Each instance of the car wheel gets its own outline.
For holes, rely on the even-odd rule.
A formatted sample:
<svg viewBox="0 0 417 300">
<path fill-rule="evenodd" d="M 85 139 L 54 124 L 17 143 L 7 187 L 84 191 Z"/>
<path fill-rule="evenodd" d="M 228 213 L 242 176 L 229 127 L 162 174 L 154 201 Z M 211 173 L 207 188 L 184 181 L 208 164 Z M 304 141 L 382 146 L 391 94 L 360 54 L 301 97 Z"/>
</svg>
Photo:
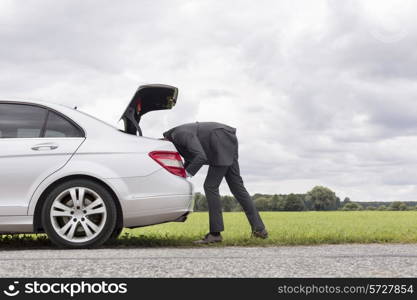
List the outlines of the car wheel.
<svg viewBox="0 0 417 300">
<path fill-rule="evenodd" d="M 115 228 L 116 220 L 116 207 L 112 195 L 102 186 L 95 182 L 87 180 L 72 180 L 59 185 L 54 188 L 52 192 L 47 197 L 42 210 L 42 219 L 43 227 L 49 238 L 53 243 L 61 247 L 72 248 L 86 248 L 99 246 L 108 240 Z"/>
</svg>

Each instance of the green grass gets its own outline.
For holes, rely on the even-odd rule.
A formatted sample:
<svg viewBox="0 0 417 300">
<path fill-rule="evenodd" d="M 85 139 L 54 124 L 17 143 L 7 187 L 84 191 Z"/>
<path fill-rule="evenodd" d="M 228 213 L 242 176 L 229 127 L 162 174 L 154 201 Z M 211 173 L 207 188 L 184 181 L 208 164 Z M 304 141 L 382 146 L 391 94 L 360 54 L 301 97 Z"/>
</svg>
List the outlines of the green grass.
<svg viewBox="0 0 417 300">
<path fill-rule="evenodd" d="M 330 212 L 262 212 L 261 215 L 270 234 L 270 238 L 266 240 L 250 238 L 250 228 L 244 214 L 240 212 L 224 213 L 225 230 L 223 234 L 224 242 L 220 246 L 260 246 L 283 245 L 306 245 L 352 243 L 417 243 L 417 211 L 334 211 Z M 147 227 L 132 229 L 126 229 L 118 240 L 111 243 L 107 246 L 132 247 L 157 247 L 178 246 L 185 247 L 194 246 L 192 241 L 201 238 L 208 230 L 208 213 L 193 213 L 185 223 L 168 223 Z M 44 235 L 24 235 L 10 236 L 5 235 L 0 238 L 0 248 L 41 247 L 50 247 L 50 243 Z"/>
<path fill-rule="evenodd" d="M 333 211 L 331 212 L 262 212 L 261 215 L 270 234 L 270 238 L 266 240 L 250 238 L 250 228 L 244 213 L 237 212 L 229 213 L 224 213 L 225 230 L 222 235 L 224 239 L 222 245 L 239 246 L 297 245 L 333 244 L 348 243 L 417 243 L 417 211 L 390 211 L 386 212 L 374 211 Z M 193 213 L 185 223 L 169 223 L 148 227 L 125 230 L 124 235 L 118 242 L 118 244 L 148 246 L 192 246 L 192 241 L 202 237 L 208 230 L 208 213 Z"/>
</svg>

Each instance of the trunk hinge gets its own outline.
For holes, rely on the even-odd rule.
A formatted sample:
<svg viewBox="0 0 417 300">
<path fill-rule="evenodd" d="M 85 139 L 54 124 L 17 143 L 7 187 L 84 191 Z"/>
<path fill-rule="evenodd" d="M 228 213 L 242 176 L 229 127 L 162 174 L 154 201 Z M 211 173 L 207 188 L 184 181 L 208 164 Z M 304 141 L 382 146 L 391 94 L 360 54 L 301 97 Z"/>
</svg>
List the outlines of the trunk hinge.
<svg viewBox="0 0 417 300">
<path fill-rule="evenodd" d="M 132 108 L 128 108 L 128 111 L 126 115 L 125 113 L 126 119 L 127 119 L 131 122 L 136 129 L 139 134 L 139 136 L 142 136 L 142 131 L 139 125 L 140 119 L 140 115 L 138 120 L 135 119 L 135 113 L 136 113 L 134 109 Z"/>
</svg>

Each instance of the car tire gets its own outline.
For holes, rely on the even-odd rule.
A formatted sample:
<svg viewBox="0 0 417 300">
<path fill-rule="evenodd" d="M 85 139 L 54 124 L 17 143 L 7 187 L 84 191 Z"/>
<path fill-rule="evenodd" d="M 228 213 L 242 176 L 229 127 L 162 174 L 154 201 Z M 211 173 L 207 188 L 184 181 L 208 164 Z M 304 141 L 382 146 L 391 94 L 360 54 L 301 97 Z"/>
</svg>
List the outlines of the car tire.
<svg viewBox="0 0 417 300">
<path fill-rule="evenodd" d="M 116 227 L 113 231 L 109 238 L 106 242 L 106 244 L 111 243 L 117 240 L 118 238 L 121 234 L 124 228 L 122 227 Z"/>
<path fill-rule="evenodd" d="M 116 209 L 115 200 L 109 191 L 99 183 L 89 180 L 75 179 L 61 184 L 55 187 L 47 197 L 43 205 L 42 212 L 42 225 L 49 238 L 55 245 L 65 248 L 90 248 L 99 246 L 106 242 L 115 230 L 117 214 Z"/>
</svg>

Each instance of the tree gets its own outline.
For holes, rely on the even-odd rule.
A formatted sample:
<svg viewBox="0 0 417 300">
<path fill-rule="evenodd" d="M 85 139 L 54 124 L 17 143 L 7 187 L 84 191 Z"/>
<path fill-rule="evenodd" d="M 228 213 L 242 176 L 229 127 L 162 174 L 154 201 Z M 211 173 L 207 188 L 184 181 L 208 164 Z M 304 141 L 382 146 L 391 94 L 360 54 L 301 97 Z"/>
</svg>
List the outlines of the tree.
<svg viewBox="0 0 417 300">
<path fill-rule="evenodd" d="M 377 209 L 377 207 L 373 206 L 368 206 L 367 205 L 366 210 L 372 210 L 372 211 Z"/>
<path fill-rule="evenodd" d="M 252 197 L 253 201 L 254 201 L 259 198 L 263 197 L 267 197 L 268 195 L 257 193 L 255 193 Z"/>
<path fill-rule="evenodd" d="M 277 211 L 280 205 L 280 196 L 279 196 L 276 194 L 275 193 L 271 199 L 271 203 L 272 207 L 270 208 L 274 211 Z"/>
<path fill-rule="evenodd" d="M 195 203 L 194 208 L 195 211 L 207 211 L 208 209 L 207 201 L 205 195 L 204 195 L 199 192 L 198 192 L 194 194 L 194 199 Z"/>
<path fill-rule="evenodd" d="M 341 207 L 341 203 L 340 198 L 336 196 L 335 210 L 336 209 L 337 209 Z"/>
<path fill-rule="evenodd" d="M 313 210 L 312 205 L 312 200 L 310 195 L 308 194 L 304 194 L 304 203 L 306 207 L 306 210 Z"/>
<path fill-rule="evenodd" d="M 345 197 L 342 203 L 342 207 L 343 206 L 348 203 L 351 202 L 350 198 L 349 197 Z"/>
<path fill-rule="evenodd" d="M 399 206 L 399 210 L 402 211 L 408 210 L 409 208 L 405 203 L 401 203 Z"/>
<path fill-rule="evenodd" d="M 408 209 L 408 207 L 405 203 L 398 201 L 394 201 L 396 202 L 392 202 L 389 206 L 388 209 L 391 210 L 395 211 L 406 210 Z"/>
<path fill-rule="evenodd" d="M 302 198 L 294 194 L 290 194 L 283 198 L 280 204 L 280 210 L 289 211 L 302 211 L 306 209 L 304 202 Z"/>
<path fill-rule="evenodd" d="M 256 208 L 260 211 L 267 211 L 271 210 L 272 204 L 271 198 L 264 197 L 260 197 L 255 200 L 255 204 Z"/>
<path fill-rule="evenodd" d="M 222 207 L 224 212 L 228 212 L 233 211 L 236 205 L 236 201 L 235 201 L 234 197 L 230 196 L 223 196 L 221 197 Z"/>
<path fill-rule="evenodd" d="M 287 196 L 283 195 L 281 195 L 276 199 L 278 199 L 276 204 L 274 208 L 277 211 L 284 211 L 285 209 L 284 210 L 285 202 L 285 197 Z"/>
<path fill-rule="evenodd" d="M 363 209 L 362 205 L 361 205 L 357 203 L 351 202 L 349 202 L 345 204 L 342 208 L 342 210 L 349 211 L 356 211 L 361 210 Z"/>
<path fill-rule="evenodd" d="M 377 209 L 377 210 L 382 211 L 388 210 L 386 209 L 388 208 L 384 205 L 380 205 Z"/>
<path fill-rule="evenodd" d="M 315 210 L 332 210 L 336 209 L 336 206 L 337 198 L 334 192 L 328 188 L 323 186 L 317 186 L 307 193 L 308 197 L 308 199 L 310 202 L 311 208 Z"/>
</svg>

